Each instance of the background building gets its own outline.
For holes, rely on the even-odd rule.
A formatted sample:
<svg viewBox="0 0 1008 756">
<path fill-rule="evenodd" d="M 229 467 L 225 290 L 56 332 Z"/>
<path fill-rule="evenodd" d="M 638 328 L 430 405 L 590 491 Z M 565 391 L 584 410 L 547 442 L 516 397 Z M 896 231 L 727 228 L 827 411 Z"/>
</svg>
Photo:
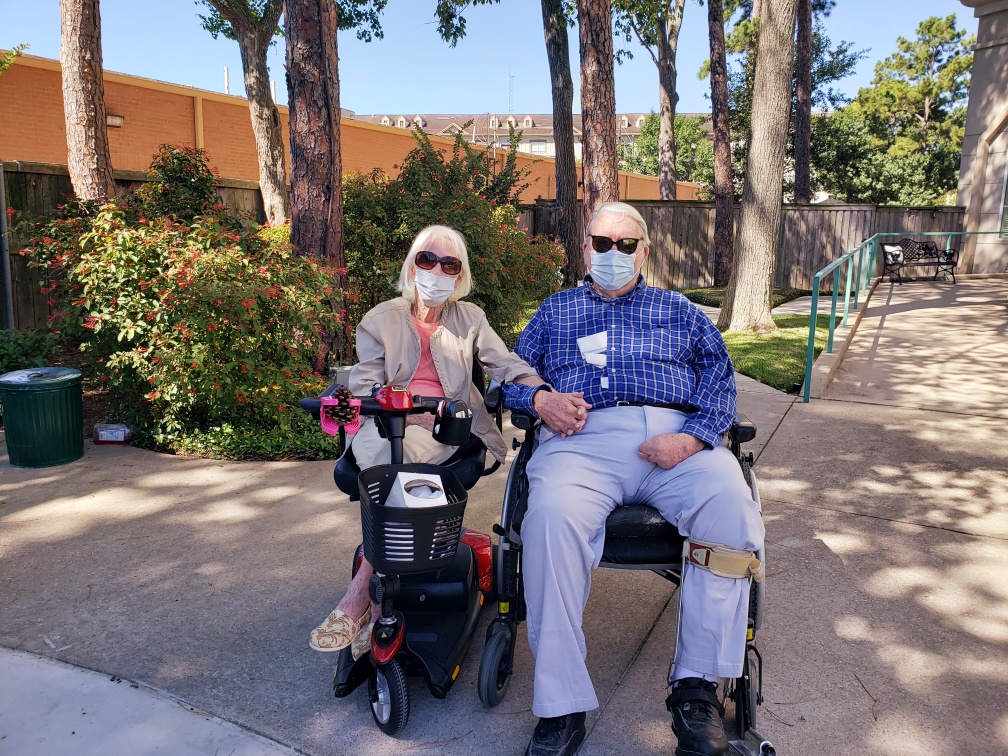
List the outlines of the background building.
<svg viewBox="0 0 1008 756">
<path fill-rule="evenodd" d="M 553 114 L 510 114 L 506 115 L 489 113 L 475 114 L 354 114 L 354 119 L 388 127 L 403 129 L 411 129 L 418 124 L 427 134 L 451 137 L 460 130 L 470 143 L 509 148 L 509 123 L 521 136 L 518 151 L 539 157 L 554 157 Z M 631 143 L 637 138 L 647 113 L 623 113 L 616 115 L 617 142 L 623 144 Z M 573 114 L 575 158 L 581 160 L 582 114 Z M 685 117 L 699 115 L 709 119 L 709 114 L 678 114 Z"/>
<path fill-rule="evenodd" d="M 958 190 L 958 204 L 966 206 L 964 231 L 1000 231 L 998 235 L 967 237 L 961 251 L 961 264 L 965 271 L 979 273 L 1008 273 L 1008 144 L 1008 0 L 960 0 L 964 5 L 973 9 L 979 23 L 975 48 Z"/>
</svg>

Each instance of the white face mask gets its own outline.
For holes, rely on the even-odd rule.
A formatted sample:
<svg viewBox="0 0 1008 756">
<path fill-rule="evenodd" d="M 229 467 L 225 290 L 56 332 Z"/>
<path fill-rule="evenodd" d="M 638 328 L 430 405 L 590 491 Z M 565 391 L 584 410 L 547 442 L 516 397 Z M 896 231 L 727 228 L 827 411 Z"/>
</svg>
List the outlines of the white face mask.
<svg viewBox="0 0 1008 756">
<path fill-rule="evenodd" d="M 440 276 L 416 267 L 414 281 L 417 293 L 426 306 L 438 306 L 445 302 L 455 290 L 456 282 L 456 277 Z"/>
<path fill-rule="evenodd" d="M 591 279 L 602 288 L 609 291 L 616 291 L 631 281 L 635 275 L 636 253 L 632 255 L 626 254 L 614 249 L 605 253 L 591 252 Z"/>
</svg>

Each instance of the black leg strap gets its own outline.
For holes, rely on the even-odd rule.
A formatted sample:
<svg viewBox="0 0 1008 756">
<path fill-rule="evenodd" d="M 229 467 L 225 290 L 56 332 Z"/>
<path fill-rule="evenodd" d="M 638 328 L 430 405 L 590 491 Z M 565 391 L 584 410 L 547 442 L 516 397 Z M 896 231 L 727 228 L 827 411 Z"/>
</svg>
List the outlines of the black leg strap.
<svg viewBox="0 0 1008 756">
<path fill-rule="evenodd" d="M 687 678 L 674 684 L 671 692 L 666 699 L 667 710 L 671 712 L 673 708 L 683 703 L 691 701 L 704 701 L 713 705 L 722 718 L 726 712 L 717 695 L 717 684 L 705 681 L 699 678 Z"/>
</svg>

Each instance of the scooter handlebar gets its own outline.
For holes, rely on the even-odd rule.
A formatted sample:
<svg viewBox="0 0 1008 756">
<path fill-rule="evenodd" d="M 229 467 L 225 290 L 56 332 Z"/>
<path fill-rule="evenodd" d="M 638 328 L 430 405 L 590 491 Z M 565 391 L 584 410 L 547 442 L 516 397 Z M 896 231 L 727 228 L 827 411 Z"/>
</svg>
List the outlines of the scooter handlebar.
<svg viewBox="0 0 1008 756">
<path fill-rule="evenodd" d="M 436 416 L 434 435 L 439 441 L 452 445 L 458 445 L 468 439 L 472 414 L 464 400 L 448 399 L 444 397 L 424 397 L 417 395 L 411 396 L 411 407 L 391 408 L 382 404 L 375 396 L 382 387 L 376 386 L 371 396 L 354 397 L 350 401 L 361 416 L 392 417 L 413 414 L 432 414 Z M 333 383 L 318 397 L 307 397 L 300 400 L 300 407 L 325 426 L 331 424 L 322 417 L 323 399 L 331 398 L 342 385 Z M 326 430 L 331 433 L 335 431 L 331 428 Z M 357 429 L 352 427 L 351 432 Z"/>
</svg>

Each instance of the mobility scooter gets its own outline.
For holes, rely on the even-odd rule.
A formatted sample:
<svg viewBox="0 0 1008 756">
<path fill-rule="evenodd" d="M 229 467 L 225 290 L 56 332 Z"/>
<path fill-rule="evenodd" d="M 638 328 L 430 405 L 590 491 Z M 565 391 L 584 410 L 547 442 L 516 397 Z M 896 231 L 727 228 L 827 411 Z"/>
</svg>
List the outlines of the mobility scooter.
<svg viewBox="0 0 1008 756">
<path fill-rule="evenodd" d="M 498 613 L 488 628 L 478 678 L 479 697 L 486 706 L 495 707 L 505 695 L 513 669 L 514 650 L 519 624 L 525 620 L 525 610 L 521 560 L 522 549 L 521 526 L 527 506 L 528 488 L 526 466 L 537 444 L 539 420 L 525 413 L 511 411 L 512 424 L 524 433 L 524 441 L 513 440 L 517 453 L 507 480 L 500 524 L 493 527 L 499 541 L 494 552 L 494 584 L 498 597 Z M 608 518 L 601 566 L 620 569 L 651 570 L 680 586 L 684 559 L 684 537 L 651 506 L 635 505 L 618 506 Z M 722 703 L 734 703 L 734 717 L 726 720 L 730 749 L 740 756 L 774 756 L 774 747 L 755 732 L 756 706 L 762 703 L 762 659 L 755 644 L 755 634 L 762 625 L 765 581 L 751 581 L 745 661 L 742 676 L 725 684 Z M 738 460 L 755 502 L 761 505 L 753 468 L 753 454 L 742 454 L 741 445 L 755 438 L 757 428 L 750 422 L 736 419 L 727 434 L 728 446 Z M 756 555 L 765 566 L 765 555 L 759 551 Z"/>
<path fill-rule="evenodd" d="M 463 401 L 413 396 L 400 386 L 375 386 L 369 397 L 353 397 L 345 387 L 332 385 L 320 397 L 301 400 L 301 407 L 317 418 L 326 432 L 341 437 L 345 449 L 345 432 L 356 432 L 361 415 L 374 417 L 391 446 L 391 463 L 360 470 L 350 449 L 339 459 L 334 472 L 336 486 L 354 501 L 360 501 L 363 539 L 351 565 L 354 576 L 364 556 L 375 569 L 369 587 L 372 600 L 383 608 L 373 627 L 370 651 L 354 659 L 350 647 L 339 651 L 333 685 L 335 697 L 345 697 L 366 680 L 372 715 L 380 730 L 395 736 L 406 726 L 410 711 L 406 674 L 423 675 L 433 696 L 444 699 L 454 682 L 469 648 L 484 600 L 491 590 L 492 550 L 489 536 L 462 528 L 468 488 L 498 468 L 499 462 L 484 470 L 486 450 L 479 438 L 470 435 L 471 412 Z M 434 413 L 434 439 L 460 448 L 442 465 L 402 464 L 407 414 Z M 485 403 L 500 425 L 500 386 L 490 386 Z M 415 500 L 413 495 L 438 497 L 432 500 Z M 483 387 L 481 369 L 475 377 Z"/>
</svg>

